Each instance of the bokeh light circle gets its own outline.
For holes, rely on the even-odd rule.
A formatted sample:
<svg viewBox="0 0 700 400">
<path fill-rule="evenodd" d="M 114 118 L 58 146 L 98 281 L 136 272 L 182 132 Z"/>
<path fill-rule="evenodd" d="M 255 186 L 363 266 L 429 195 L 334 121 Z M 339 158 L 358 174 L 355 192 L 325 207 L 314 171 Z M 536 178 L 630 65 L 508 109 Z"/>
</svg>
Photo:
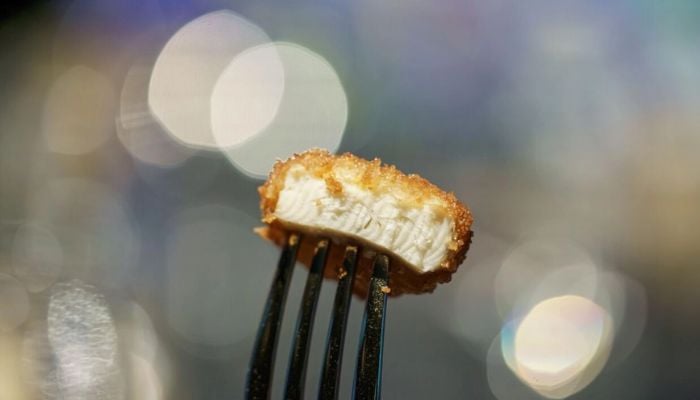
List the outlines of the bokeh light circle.
<svg viewBox="0 0 700 400">
<path fill-rule="evenodd" d="M 542 395 L 549 398 L 564 398 L 584 388 L 595 378 L 605 364 L 611 349 L 613 334 L 612 319 L 605 309 L 588 299 L 580 296 L 565 295 L 544 300 L 531 309 L 517 325 L 514 335 L 503 335 L 501 339 L 512 339 L 512 345 L 504 344 L 504 358 L 514 372 L 523 382 Z"/>
<path fill-rule="evenodd" d="M 212 128 L 218 144 L 223 148 L 239 145 L 262 131 L 270 124 L 277 114 L 285 88 L 285 71 L 278 54 L 276 46 L 262 45 L 243 52 L 228 65 L 219 78 L 213 90 L 211 104 Z"/>
<path fill-rule="evenodd" d="M 340 145 L 348 117 L 348 101 L 341 81 L 331 64 L 318 54 L 300 45 L 284 42 L 277 42 L 259 46 L 243 53 L 229 65 L 217 83 L 212 100 L 212 119 L 214 123 L 214 132 L 222 147 L 231 142 L 231 128 L 243 124 L 234 120 L 238 114 L 227 112 L 230 106 L 228 94 L 244 79 L 241 74 L 247 71 L 257 71 L 249 77 L 258 81 L 248 81 L 245 87 L 256 88 L 254 92 L 262 94 L 256 98 L 256 105 L 249 107 L 263 110 L 245 126 L 245 141 L 241 144 L 224 150 L 230 161 L 244 173 L 255 178 L 265 177 L 277 159 L 283 159 L 312 147 L 322 147 L 334 153 Z M 281 84 L 280 75 L 273 63 L 275 53 L 283 66 L 283 90 L 281 100 L 277 104 L 276 95 L 281 89 L 267 86 Z M 267 118 L 276 110 L 273 120 L 267 123 Z M 253 136 L 253 130 L 264 126 L 264 128 Z"/>
<path fill-rule="evenodd" d="M 156 117 L 169 133 L 185 145 L 216 150 L 218 146 L 212 134 L 211 125 L 210 99 L 215 84 L 224 69 L 238 53 L 249 47 L 269 42 L 267 35 L 258 27 L 233 12 L 225 11 L 216 11 L 199 17 L 186 24 L 171 37 L 158 56 L 151 75 L 148 92 L 148 104 Z"/>
<path fill-rule="evenodd" d="M 79 65 L 69 69 L 59 76 L 52 86 L 45 101 L 42 119 L 42 133 L 48 149 L 56 153 L 74 155 L 84 154 L 94 150 L 106 141 L 113 130 L 114 113 L 116 101 L 114 89 L 109 79 L 98 72 L 85 66 Z"/>
</svg>

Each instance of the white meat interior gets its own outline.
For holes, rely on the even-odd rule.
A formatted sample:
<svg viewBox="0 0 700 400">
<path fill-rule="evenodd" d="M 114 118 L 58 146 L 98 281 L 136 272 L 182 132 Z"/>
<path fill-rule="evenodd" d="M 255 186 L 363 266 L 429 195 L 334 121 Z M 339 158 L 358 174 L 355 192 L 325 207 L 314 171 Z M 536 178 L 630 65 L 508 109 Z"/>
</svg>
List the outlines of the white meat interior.
<svg viewBox="0 0 700 400">
<path fill-rule="evenodd" d="M 420 272 L 426 272 L 438 269 L 446 254 L 453 230 L 454 222 L 447 213 L 439 212 L 435 203 L 427 202 L 420 208 L 413 208 L 401 205 L 397 198 L 391 193 L 375 193 L 350 182 L 340 181 L 343 187 L 342 194 L 335 196 L 329 193 L 325 181 L 307 172 L 303 166 L 294 166 L 288 171 L 283 188 L 280 192 L 275 212 L 277 218 L 290 223 L 338 232 L 365 240 L 385 249 L 404 260 Z"/>
</svg>

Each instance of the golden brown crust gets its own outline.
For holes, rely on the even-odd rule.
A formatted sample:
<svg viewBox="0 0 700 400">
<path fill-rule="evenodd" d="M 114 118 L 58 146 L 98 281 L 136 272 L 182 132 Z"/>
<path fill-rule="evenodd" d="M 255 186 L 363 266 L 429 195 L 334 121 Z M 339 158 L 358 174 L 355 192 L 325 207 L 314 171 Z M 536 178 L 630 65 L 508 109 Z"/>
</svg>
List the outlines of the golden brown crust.
<svg viewBox="0 0 700 400">
<path fill-rule="evenodd" d="M 389 296 L 397 296 L 404 293 L 415 293 L 432 292 L 438 283 L 448 282 L 457 268 L 464 260 L 472 235 L 471 231 L 472 217 L 467 207 L 460 202 L 452 193 L 445 192 L 423 178 L 415 174 L 407 175 L 392 166 L 384 164 L 378 159 L 371 161 L 365 160 L 348 153 L 336 156 L 322 149 L 312 149 L 300 154 L 296 154 L 288 160 L 276 162 L 268 179 L 260 188 L 262 219 L 270 228 L 258 231 L 262 236 L 278 244 L 282 243 L 286 232 L 292 228 L 275 217 L 274 213 L 280 191 L 283 187 L 288 170 L 294 165 L 301 164 L 309 171 L 325 181 L 330 193 L 340 195 L 343 188 L 336 176 L 339 170 L 356 172 L 355 183 L 373 191 L 390 191 L 405 204 L 412 206 L 421 206 L 425 201 L 438 199 L 438 208 L 451 216 L 454 221 L 454 227 L 447 254 L 438 270 L 426 273 L 418 273 L 403 261 L 395 257 L 391 261 L 389 285 Z M 301 228 L 304 234 L 299 254 L 299 260 L 308 266 L 316 243 L 320 237 L 321 232 Z M 371 273 L 371 259 L 367 257 L 360 257 L 355 284 L 355 293 L 362 296 L 366 293 L 367 287 Z M 336 268 L 326 268 L 326 277 L 337 277 L 344 253 L 343 246 L 331 246 L 328 263 Z M 371 250 L 372 244 L 367 242 L 361 243 L 349 238 L 333 237 L 343 244 L 356 244 Z"/>
</svg>

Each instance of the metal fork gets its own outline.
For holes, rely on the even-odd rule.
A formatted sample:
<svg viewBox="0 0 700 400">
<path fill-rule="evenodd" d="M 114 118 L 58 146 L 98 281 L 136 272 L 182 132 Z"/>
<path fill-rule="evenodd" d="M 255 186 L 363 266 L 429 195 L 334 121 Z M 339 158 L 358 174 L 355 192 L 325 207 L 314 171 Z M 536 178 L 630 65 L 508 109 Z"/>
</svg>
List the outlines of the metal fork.
<svg viewBox="0 0 700 400">
<path fill-rule="evenodd" d="M 278 334 L 281 324 L 288 290 L 301 240 L 300 234 L 292 233 L 288 237 L 282 251 L 265 306 L 252 354 L 245 390 L 246 399 L 269 400 Z M 353 388 L 353 400 L 379 399 L 381 395 L 381 375 L 384 325 L 387 295 L 384 288 L 388 285 L 389 257 L 379 253 L 374 260 L 367 301 L 363 320 Z M 284 399 L 303 399 L 310 339 L 330 243 L 328 239 L 321 239 L 316 246 L 298 314 L 285 387 Z M 339 279 L 328 334 L 319 390 L 318 399 L 337 399 L 346 328 L 359 251 L 358 247 L 350 245 L 346 247 L 342 268 L 346 272 Z"/>
</svg>

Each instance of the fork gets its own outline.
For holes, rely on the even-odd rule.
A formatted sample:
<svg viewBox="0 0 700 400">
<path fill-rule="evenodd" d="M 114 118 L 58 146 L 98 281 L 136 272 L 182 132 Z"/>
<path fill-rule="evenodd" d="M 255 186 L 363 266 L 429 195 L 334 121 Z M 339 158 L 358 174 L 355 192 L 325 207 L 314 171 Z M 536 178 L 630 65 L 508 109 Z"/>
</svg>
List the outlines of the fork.
<svg viewBox="0 0 700 400">
<path fill-rule="evenodd" d="M 253 350 L 246 383 L 245 398 L 252 400 L 269 400 L 279 330 L 282 322 L 286 299 L 302 235 L 292 232 L 286 239 L 265 305 Z M 352 395 L 354 400 L 381 399 L 381 379 L 384 326 L 387 296 L 385 289 L 388 284 L 389 258 L 383 254 L 377 254 L 374 258 L 367 301 L 362 324 Z M 291 353 L 287 372 L 284 399 L 303 399 L 310 340 L 314 319 L 330 245 L 329 239 L 320 239 L 317 243 L 307 279 L 296 324 Z M 339 277 L 329 327 L 318 395 L 318 400 L 338 399 L 340 371 L 348 317 L 358 258 L 359 247 L 352 245 L 347 245 L 341 267 L 345 272 Z"/>
</svg>

